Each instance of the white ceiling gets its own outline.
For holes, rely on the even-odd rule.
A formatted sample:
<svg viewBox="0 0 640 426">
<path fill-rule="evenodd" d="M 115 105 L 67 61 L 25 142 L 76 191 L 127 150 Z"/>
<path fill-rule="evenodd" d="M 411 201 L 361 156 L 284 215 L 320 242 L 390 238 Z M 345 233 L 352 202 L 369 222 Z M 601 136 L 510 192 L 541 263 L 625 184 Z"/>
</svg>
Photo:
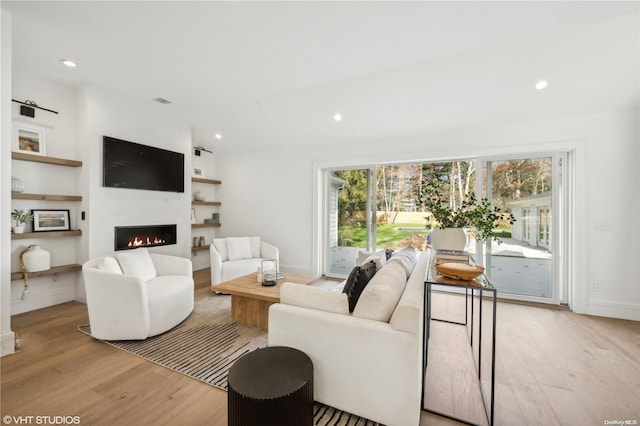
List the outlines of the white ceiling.
<svg viewBox="0 0 640 426">
<path fill-rule="evenodd" d="M 223 154 L 279 146 L 347 143 L 478 124 L 527 120 L 640 107 L 640 2 L 226 2 L 123 2 L 2 2 L 2 8 L 13 15 L 13 58 L 14 76 L 22 70 L 36 70 L 49 78 L 73 85 L 88 83 L 109 87 L 150 103 L 159 96 L 174 102 L 164 107 L 183 117 L 192 126 L 195 141 Z M 532 88 L 540 77 L 549 80 L 549 88 L 541 92 Z M 79 67 L 70 70 L 59 63 L 62 58 L 75 59 Z M 340 112 L 344 121 L 335 123 L 333 115 Z M 223 141 L 214 140 L 215 132 L 223 134 Z"/>
</svg>

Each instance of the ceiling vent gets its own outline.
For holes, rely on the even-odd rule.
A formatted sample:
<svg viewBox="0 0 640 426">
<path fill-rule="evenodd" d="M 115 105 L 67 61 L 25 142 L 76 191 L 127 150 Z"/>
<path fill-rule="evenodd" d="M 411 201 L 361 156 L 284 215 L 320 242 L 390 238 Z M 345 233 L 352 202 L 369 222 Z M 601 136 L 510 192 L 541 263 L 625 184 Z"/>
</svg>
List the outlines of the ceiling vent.
<svg viewBox="0 0 640 426">
<path fill-rule="evenodd" d="M 155 98 L 154 101 L 158 102 L 165 105 L 167 104 L 171 104 L 172 102 L 166 99 L 159 97 L 160 98 Z"/>
</svg>

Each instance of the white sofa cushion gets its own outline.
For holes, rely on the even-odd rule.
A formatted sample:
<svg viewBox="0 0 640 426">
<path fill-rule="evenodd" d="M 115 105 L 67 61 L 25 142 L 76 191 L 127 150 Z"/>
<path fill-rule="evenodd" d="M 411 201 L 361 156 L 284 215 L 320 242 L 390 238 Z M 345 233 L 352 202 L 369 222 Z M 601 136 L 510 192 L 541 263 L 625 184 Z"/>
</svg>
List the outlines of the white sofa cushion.
<svg viewBox="0 0 640 426">
<path fill-rule="evenodd" d="M 403 266 L 406 272 L 407 276 L 410 276 L 412 272 L 417 260 L 417 256 L 416 251 L 413 247 L 409 246 L 401 250 L 394 253 L 391 257 L 386 263 L 397 262 Z"/>
<path fill-rule="evenodd" d="M 335 313 L 349 315 L 349 308 L 346 294 L 334 292 L 325 289 L 312 287 L 305 285 L 286 282 L 282 284 L 280 292 L 280 303 Z"/>
<path fill-rule="evenodd" d="M 260 258 L 261 256 L 261 241 L 260 237 L 249 237 L 251 250 L 251 257 L 256 258 Z"/>
<path fill-rule="evenodd" d="M 116 274 L 123 275 L 123 272 L 118 262 L 115 258 L 110 256 L 107 256 L 100 259 L 97 264 L 96 268 L 103 271 Z"/>
<path fill-rule="evenodd" d="M 406 284 L 407 277 L 406 270 L 400 262 L 388 262 L 379 272 L 378 270 L 362 292 L 353 312 L 354 316 L 386 322 L 390 319 L 403 292 Z"/>
<path fill-rule="evenodd" d="M 116 254 L 116 257 L 124 274 L 140 278 L 144 281 L 149 281 L 157 276 L 156 268 L 146 247 L 139 248 Z"/>
<path fill-rule="evenodd" d="M 232 261 L 253 258 L 252 254 L 251 245 L 249 237 L 227 237 L 227 243 L 228 255 L 229 261 Z"/>
<path fill-rule="evenodd" d="M 227 243 L 227 239 L 225 238 L 214 238 L 213 241 L 216 251 L 220 254 L 221 260 L 222 261 L 224 262 L 229 260 L 228 255 Z"/>
<path fill-rule="evenodd" d="M 420 253 L 420 258 L 408 279 L 405 289 L 391 318 L 389 323 L 393 329 L 407 332 L 418 335 L 421 331 L 424 297 L 424 284 L 427 273 L 427 268 L 429 264 L 430 251 L 425 251 Z"/>
<path fill-rule="evenodd" d="M 244 275 L 251 274 L 251 273 L 256 274 L 258 269 L 261 265 L 261 258 L 252 258 L 250 259 L 245 259 L 229 262 L 224 263 L 224 265 L 221 278 L 222 282 L 237 278 Z M 256 278 L 257 281 L 257 275 Z"/>
</svg>

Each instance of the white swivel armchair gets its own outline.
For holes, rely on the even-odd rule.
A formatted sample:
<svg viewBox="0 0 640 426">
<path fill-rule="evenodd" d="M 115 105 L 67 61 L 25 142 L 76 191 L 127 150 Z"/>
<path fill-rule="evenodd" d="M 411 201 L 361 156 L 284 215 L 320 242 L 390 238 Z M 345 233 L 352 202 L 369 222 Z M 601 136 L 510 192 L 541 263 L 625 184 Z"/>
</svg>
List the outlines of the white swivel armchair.
<svg viewBox="0 0 640 426">
<path fill-rule="evenodd" d="M 260 237 L 230 237 L 226 238 L 215 238 L 210 246 L 211 274 L 211 284 L 214 290 L 216 285 L 257 271 L 260 266 L 263 259 L 276 260 L 279 262 L 279 250 L 271 244 L 261 241 Z"/>
<path fill-rule="evenodd" d="M 83 273 L 92 337 L 104 340 L 141 340 L 170 330 L 189 316 L 194 306 L 194 285 L 191 260 L 180 257 L 149 253 L 145 247 L 116 253 L 112 256 L 101 257 L 89 260 L 83 264 Z"/>
</svg>

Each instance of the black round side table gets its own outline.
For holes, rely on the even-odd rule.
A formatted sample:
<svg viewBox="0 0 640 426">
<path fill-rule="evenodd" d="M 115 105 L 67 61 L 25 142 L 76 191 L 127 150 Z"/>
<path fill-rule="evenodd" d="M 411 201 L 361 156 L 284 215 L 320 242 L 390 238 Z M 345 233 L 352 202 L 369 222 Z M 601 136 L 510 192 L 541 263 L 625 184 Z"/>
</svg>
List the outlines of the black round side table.
<svg viewBox="0 0 640 426">
<path fill-rule="evenodd" d="M 255 350 L 238 359 L 231 368 L 228 375 L 228 425 L 233 426 L 294 426 L 313 425 L 313 364 L 307 355 L 294 348 L 274 346 Z"/>
</svg>

